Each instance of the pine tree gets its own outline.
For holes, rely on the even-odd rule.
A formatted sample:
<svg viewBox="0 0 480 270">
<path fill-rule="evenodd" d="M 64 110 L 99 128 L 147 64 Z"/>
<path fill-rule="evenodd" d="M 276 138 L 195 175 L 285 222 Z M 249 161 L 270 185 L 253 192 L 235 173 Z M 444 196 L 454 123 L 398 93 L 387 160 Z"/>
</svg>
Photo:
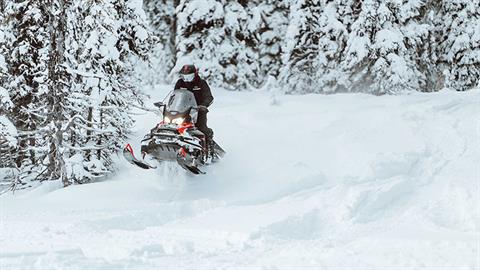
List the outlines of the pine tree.
<svg viewBox="0 0 480 270">
<path fill-rule="evenodd" d="M 15 185 L 31 180 L 61 180 L 65 186 L 74 183 L 83 183 L 108 173 L 113 169 L 111 157 L 120 147 L 127 135 L 132 122 L 129 112 L 133 106 L 141 106 L 142 94 L 133 86 L 134 82 L 130 81 L 133 58 L 146 58 L 151 42 L 150 37 L 145 25 L 145 17 L 137 3 L 114 0 L 107 2 L 90 1 L 74 2 L 63 0 L 48 0 L 40 2 L 34 1 L 11 2 L 6 6 L 9 34 L 1 48 L 10 56 L 6 61 L 6 75 L 0 80 L 12 83 L 6 84 L 12 105 L 8 113 L 18 130 L 18 143 L 19 153 L 16 166 L 21 170 L 17 178 L 11 180 Z"/>
<path fill-rule="evenodd" d="M 281 76 L 286 92 L 300 93 L 313 92 L 334 92 L 342 85 L 343 74 L 338 72 L 340 56 L 345 46 L 346 40 L 346 27 L 338 20 L 339 14 L 338 4 L 334 2 L 313 0 L 297 1 L 290 9 L 290 24 L 288 30 L 284 59 L 284 68 Z"/>
<path fill-rule="evenodd" d="M 17 143 L 17 130 L 9 118 L 11 115 L 11 111 L 13 107 L 9 92 L 6 88 L 9 77 L 8 74 L 8 68 L 7 61 L 10 50 L 7 40 L 11 38 L 10 34 L 11 32 L 7 21 L 6 6 L 4 2 L 0 0 L 0 182 L 4 182 L 11 183 L 15 176 L 16 171 L 14 170 L 15 166 L 16 151 L 15 150 Z"/>
<path fill-rule="evenodd" d="M 69 137 L 67 143 L 69 154 L 67 165 L 70 179 L 75 182 L 80 183 L 87 182 L 111 172 L 115 167 L 110 157 L 122 147 L 133 121 L 129 113 L 132 108 L 140 106 L 143 95 L 135 88 L 130 80 L 132 76 L 132 57 L 146 58 L 151 42 L 145 23 L 145 17 L 140 7 L 120 0 L 100 3 L 93 1 L 83 1 L 74 6 L 72 11 L 74 15 L 70 23 L 71 33 L 79 33 L 70 39 L 69 48 L 69 73 L 75 76 L 74 91 L 70 98 L 70 118 L 68 122 Z M 86 23 L 78 23 L 78 13 L 84 16 L 81 21 Z"/>
<path fill-rule="evenodd" d="M 67 28 L 67 2 L 63 0 L 46 0 L 44 4 L 49 18 L 48 23 L 49 40 L 47 65 L 48 75 L 47 83 L 48 91 L 46 94 L 46 106 L 48 113 L 46 117 L 46 125 L 44 129 L 42 141 L 45 142 L 48 152 L 45 154 L 46 166 L 45 170 L 37 177 L 42 180 L 61 180 L 64 186 L 72 184 L 68 174 L 66 160 L 67 156 L 65 138 L 66 129 L 69 119 L 70 114 L 68 106 L 68 98 L 71 93 L 69 86 L 72 78 L 65 68 L 66 60 L 65 54 L 66 50 Z"/>
<path fill-rule="evenodd" d="M 116 47 L 117 42 L 116 33 L 117 24 L 113 17 L 115 8 L 111 2 L 100 3 L 92 0 L 77 3 L 72 9 L 72 17 L 69 21 L 69 27 L 70 33 L 77 33 L 72 39 L 68 50 L 69 66 L 68 72 L 75 76 L 75 80 L 71 107 L 73 120 L 69 132 L 69 144 L 71 148 L 69 156 L 71 160 L 69 167 L 71 172 L 71 179 L 75 182 L 81 183 L 89 181 L 96 176 L 101 176 L 109 171 L 102 161 L 102 152 L 105 147 L 101 142 L 103 130 L 100 121 L 100 110 L 106 91 L 111 91 L 113 84 L 117 84 L 116 77 L 118 69 L 117 65 L 119 61 L 120 55 Z M 81 13 L 81 20 L 78 20 Z"/>
<path fill-rule="evenodd" d="M 48 76 L 47 60 L 49 56 L 48 47 L 49 42 L 48 25 L 48 15 L 43 2 L 33 1 L 9 1 L 5 3 L 4 8 L 5 19 L 4 26 L 4 44 L 2 48 L 5 56 L 6 68 L 4 88 L 8 91 L 12 104 L 10 109 L 7 113 L 8 118 L 12 120 L 14 125 L 18 131 L 17 140 L 17 149 L 16 166 L 21 169 L 18 182 L 23 183 L 22 178 L 27 180 L 43 171 L 42 159 L 38 156 L 48 151 L 39 144 L 40 138 L 39 130 L 45 125 L 47 110 L 45 93 L 49 92 L 46 83 Z"/>
<path fill-rule="evenodd" d="M 4 6 L 3 2 L 0 2 L 0 10 L 2 13 L 0 16 L 0 115 L 4 116 L 8 111 L 12 108 L 13 104 L 11 101 L 10 96 L 8 90 L 4 88 L 6 86 L 8 79 L 8 68 L 6 60 L 9 52 L 8 43 L 6 42 L 9 29 L 7 28 L 6 17 L 4 14 Z"/>
<path fill-rule="evenodd" d="M 322 13 L 318 21 L 318 54 L 315 59 L 316 64 L 314 76 L 317 82 L 314 86 L 313 92 L 333 93 L 332 92 L 344 91 L 346 87 L 346 77 L 340 66 L 341 56 L 346 47 L 348 31 L 345 25 L 339 20 L 342 16 L 341 11 L 339 8 L 340 4 L 337 2 L 330 2 L 326 1 L 323 5 Z"/>
<path fill-rule="evenodd" d="M 414 21 L 410 20 L 410 25 L 405 26 L 404 24 L 407 18 L 403 18 L 402 8 L 405 3 L 402 4 L 395 1 L 387 1 L 380 4 L 377 11 L 378 21 L 378 31 L 375 35 L 372 46 L 372 56 L 374 63 L 369 72 L 374 76 L 370 76 L 374 81 L 371 87 L 375 93 L 397 93 L 408 90 L 412 91 L 426 88 L 426 76 L 417 68 L 417 62 L 412 58 L 412 54 L 417 48 L 417 41 L 422 42 L 422 33 L 429 32 Z M 410 41 L 410 44 L 406 45 L 406 41 Z"/>
<path fill-rule="evenodd" d="M 255 43 L 252 35 L 245 26 L 248 25 L 248 14 L 245 8 L 246 4 L 239 1 L 211 0 L 196 0 L 190 1 L 182 0 L 177 8 L 177 42 L 177 55 L 176 70 L 182 65 L 191 62 L 198 66 L 203 76 L 208 79 L 210 83 L 227 88 L 239 90 L 248 89 L 251 82 L 255 82 L 259 75 L 258 55 L 254 49 Z"/>
<path fill-rule="evenodd" d="M 428 37 L 429 30 L 427 26 L 422 25 L 417 21 L 422 18 L 419 16 L 423 3 L 415 0 L 402 3 L 395 1 L 382 1 L 370 0 L 363 2 L 357 19 L 352 25 L 344 57 L 344 70 L 351 75 L 348 90 L 353 92 L 364 91 L 377 94 L 394 93 L 411 90 L 421 90 L 427 87 L 427 78 L 418 65 L 416 52 L 421 52 L 421 45 L 424 41 L 424 36 Z"/>
<path fill-rule="evenodd" d="M 304 1 L 297 1 L 290 6 L 289 24 L 286 37 L 285 52 L 283 56 L 283 61 L 285 66 L 282 72 L 282 81 L 286 92 L 293 92 L 300 93 L 312 91 L 311 87 L 315 85 L 314 80 L 314 75 L 316 71 L 316 65 L 315 60 L 318 54 L 319 47 L 318 46 L 318 27 L 319 29 L 318 20 L 322 9 L 321 2 L 314 0 L 306 0 Z"/>
<path fill-rule="evenodd" d="M 0 44 L 1 49 L 0 50 L 0 168 L 5 168 L 14 167 L 14 149 L 17 143 L 17 131 L 15 127 L 7 117 L 13 106 L 8 91 L 1 86 L 5 84 L 5 79 L 7 72 L 7 68 L 3 54 L 4 49 L 3 44 Z M 0 29 L 0 40 L 2 40 L 3 33 L 3 29 Z M 0 178 L 2 177 L 0 174 Z"/>
<path fill-rule="evenodd" d="M 439 64 L 441 64 L 446 77 L 445 86 L 458 90 L 467 90 L 478 86 L 480 82 L 480 0 L 442 0 L 437 22 L 438 31 L 440 36 L 438 46 Z"/>
<path fill-rule="evenodd" d="M 405 2 L 399 7 L 397 16 L 401 24 L 401 29 L 404 36 L 404 43 L 408 51 L 408 54 L 415 63 L 416 67 L 421 74 L 419 82 L 420 88 L 415 90 L 426 92 L 438 91 L 443 87 L 440 82 L 438 66 L 438 56 L 436 52 L 437 40 L 437 35 L 435 27 L 436 13 L 438 1 L 434 0 L 410 0 Z"/>
<path fill-rule="evenodd" d="M 179 4 L 179 0 L 144 0 L 144 7 L 152 33 L 158 40 L 153 47 L 150 59 L 151 64 L 150 67 L 145 67 L 148 71 L 142 80 L 150 80 L 149 84 L 164 83 L 167 77 L 174 66 L 176 61 L 176 35 L 177 23 L 176 8 Z"/>
<path fill-rule="evenodd" d="M 254 1 L 249 4 L 247 11 L 249 15 L 248 24 L 249 31 L 255 39 L 254 41 L 258 57 L 260 71 L 257 78 L 258 82 L 257 85 L 262 83 L 270 76 L 274 78 L 278 78 L 282 67 L 282 58 L 286 32 L 288 24 L 289 4 L 287 1 L 282 1 L 268 0 L 266 1 Z"/>
<path fill-rule="evenodd" d="M 336 0 L 335 2 L 337 6 L 337 11 L 338 15 L 337 19 L 342 23 L 347 30 L 348 34 L 352 31 L 352 27 L 354 23 L 358 18 L 362 7 L 363 0 Z"/>
</svg>

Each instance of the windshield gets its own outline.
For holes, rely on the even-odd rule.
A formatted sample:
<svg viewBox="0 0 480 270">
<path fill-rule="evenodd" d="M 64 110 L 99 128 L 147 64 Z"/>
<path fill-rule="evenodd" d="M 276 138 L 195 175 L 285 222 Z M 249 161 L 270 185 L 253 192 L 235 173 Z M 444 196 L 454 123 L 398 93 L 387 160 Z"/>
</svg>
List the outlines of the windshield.
<svg viewBox="0 0 480 270">
<path fill-rule="evenodd" d="M 185 113 L 191 108 L 197 106 L 194 95 L 193 93 L 185 89 L 176 89 L 178 90 L 174 90 L 170 98 L 166 108 L 168 112 L 172 112 Z"/>
</svg>

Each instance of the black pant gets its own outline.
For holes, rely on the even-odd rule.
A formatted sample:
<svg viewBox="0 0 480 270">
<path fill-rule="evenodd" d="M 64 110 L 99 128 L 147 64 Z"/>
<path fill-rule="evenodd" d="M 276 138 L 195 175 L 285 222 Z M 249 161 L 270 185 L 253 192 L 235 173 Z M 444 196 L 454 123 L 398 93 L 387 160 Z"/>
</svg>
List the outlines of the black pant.
<svg viewBox="0 0 480 270">
<path fill-rule="evenodd" d="M 213 130 L 207 127 L 207 113 L 205 112 L 198 112 L 198 114 L 196 126 L 201 132 L 205 134 L 207 138 L 212 138 L 213 136 Z"/>
</svg>

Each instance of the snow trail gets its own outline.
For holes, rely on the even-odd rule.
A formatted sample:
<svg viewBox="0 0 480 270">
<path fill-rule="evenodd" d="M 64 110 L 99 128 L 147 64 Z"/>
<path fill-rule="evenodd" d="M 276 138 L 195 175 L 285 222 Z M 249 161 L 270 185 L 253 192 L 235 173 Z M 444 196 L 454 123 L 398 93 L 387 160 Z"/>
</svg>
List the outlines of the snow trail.
<svg viewBox="0 0 480 270">
<path fill-rule="evenodd" d="M 209 125 L 214 129 L 218 143 L 228 152 L 220 163 L 206 167 L 206 175 L 192 176 L 168 164 L 155 171 L 146 171 L 132 166 L 119 157 L 120 168 L 113 179 L 97 183 L 60 189 L 58 183 L 48 183 L 23 194 L 1 196 L 0 269 L 156 269 L 161 268 L 184 269 L 235 269 L 246 268 L 279 269 L 305 268 L 394 269 L 479 269 L 480 215 L 479 181 L 480 139 L 480 91 L 462 93 L 446 91 L 437 93 L 379 97 L 360 94 L 277 96 L 274 105 L 266 92 L 231 92 L 214 89 L 215 102 L 209 113 Z M 138 152 L 140 138 L 160 119 L 152 113 L 137 115 L 136 135 L 131 138 L 132 144 Z M 151 92 L 152 102 L 160 100 L 170 89 L 166 86 L 160 86 Z"/>
</svg>

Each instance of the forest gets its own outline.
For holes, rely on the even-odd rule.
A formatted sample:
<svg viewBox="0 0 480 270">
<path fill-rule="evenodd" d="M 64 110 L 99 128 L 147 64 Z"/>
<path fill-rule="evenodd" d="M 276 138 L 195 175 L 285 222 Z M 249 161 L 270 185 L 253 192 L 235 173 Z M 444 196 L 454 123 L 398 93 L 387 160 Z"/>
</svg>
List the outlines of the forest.
<svg viewBox="0 0 480 270">
<path fill-rule="evenodd" d="M 134 126 L 132 109 L 145 109 L 145 95 L 141 86 L 172 83 L 181 65 L 193 63 L 199 68 L 201 76 L 212 86 L 234 91 L 251 91 L 255 89 L 273 89 L 281 94 L 297 95 L 302 94 L 368 93 L 374 95 L 401 95 L 413 92 L 434 92 L 444 89 L 466 91 L 479 87 L 480 78 L 480 0 L 261 0 L 186 0 L 0 0 L 0 176 L 11 190 L 28 187 L 31 181 L 61 180 L 64 186 L 91 182 L 109 176 L 117 167 L 112 158 L 123 146 Z"/>
</svg>

